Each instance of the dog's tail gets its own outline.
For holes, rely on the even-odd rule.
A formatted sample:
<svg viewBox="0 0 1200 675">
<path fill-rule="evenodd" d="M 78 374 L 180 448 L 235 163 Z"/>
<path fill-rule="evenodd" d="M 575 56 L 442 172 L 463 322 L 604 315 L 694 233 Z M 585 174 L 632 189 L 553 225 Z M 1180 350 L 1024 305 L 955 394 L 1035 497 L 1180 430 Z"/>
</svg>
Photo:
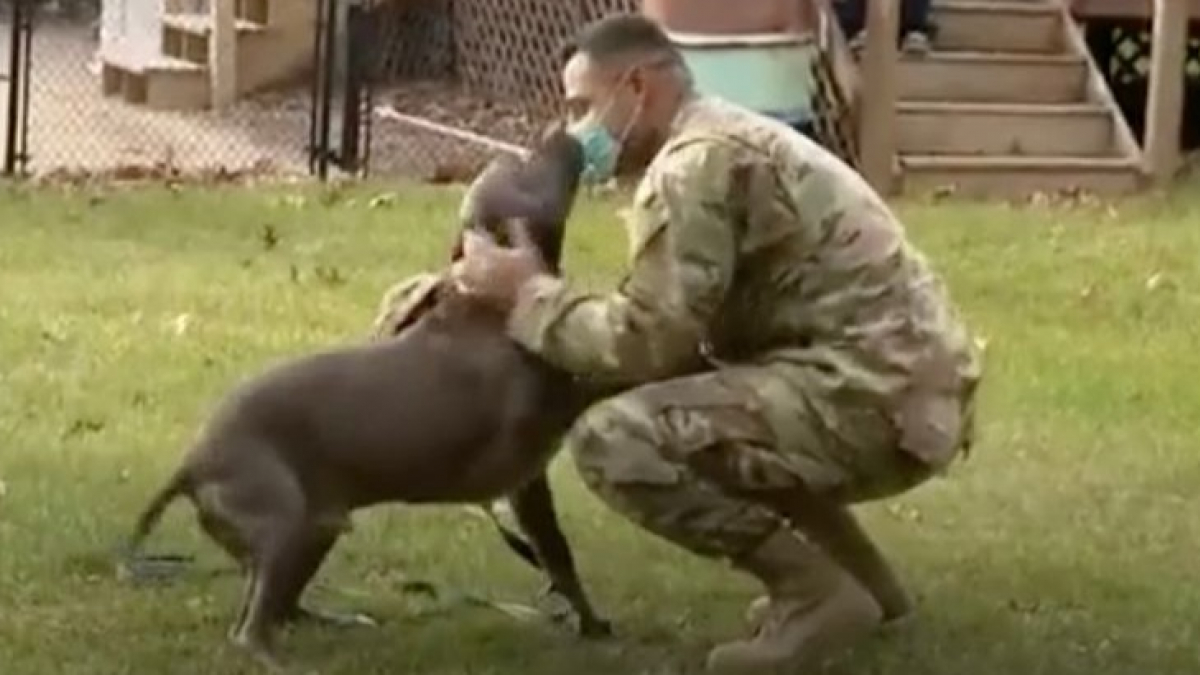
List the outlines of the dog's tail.
<svg viewBox="0 0 1200 675">
<path fill-rule="evenodd" d="M 142 544 L 158 524 L 167 508 L 172 502 L 191 491 L 192 484 L 188 465 L 184 465 L 178 469 L 153 497 L 139 516 L 132 534 L 123 544 L 119 552 L 119 563 L 126 573 L 136 578 L 145 577 L 144 563 L 156 562 L 163 563 L 183 563 L 189 561 L 189 556 L 159 556 L 151 560 L 143 560 L 139 553 Z"/>
</svg>

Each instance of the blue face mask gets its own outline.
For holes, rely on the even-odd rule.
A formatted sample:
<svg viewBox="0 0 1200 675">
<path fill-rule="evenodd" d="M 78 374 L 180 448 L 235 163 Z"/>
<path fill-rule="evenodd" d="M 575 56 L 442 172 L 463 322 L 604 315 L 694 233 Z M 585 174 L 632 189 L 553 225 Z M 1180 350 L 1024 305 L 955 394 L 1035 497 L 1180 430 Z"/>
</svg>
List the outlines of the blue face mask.
<svg viewBox="0 0 1200 675">
<path fill-rule="evenodd" d="M 620 150 L 620 144 L 610 131 L 594 116 L 589 115 L 568 130 L 581 145 L 584 158 L 584 167 L 583 180 L 588 183 L 599 184 L 606 182 L 614 175 Z"/>
<path fill-rule="evenodd" d="M 620 137 L 616 137 L 601 120 L 614 103 L 611 97 L 599 112 L 594 111 L 573 125 L 568 130 L 582 146 L 585 169 L 582 177 L 585 182 L 596 184 L 604 183 L 613 177 L 616 171 L 621 152 L 629 134 L 641 114 L 644 101 L 639 100 Z"/>
</svg>

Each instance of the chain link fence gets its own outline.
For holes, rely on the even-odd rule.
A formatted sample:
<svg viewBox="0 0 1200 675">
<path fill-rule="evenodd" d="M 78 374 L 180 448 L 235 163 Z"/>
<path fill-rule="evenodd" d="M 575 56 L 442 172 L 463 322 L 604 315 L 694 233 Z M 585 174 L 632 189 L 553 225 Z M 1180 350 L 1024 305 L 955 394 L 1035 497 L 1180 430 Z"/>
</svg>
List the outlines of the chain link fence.
<svg viewBox="0 0 1200 675">
<path fill-rule="evenodd" d="M 425 0 L 418 2 L 377 1 L 373 3 L 379 42 L 382 47 L 374 102 L 378 109 L 389 110 L 482 135 L 508 144 L 527 145 L 559 111 L 561 49 L 582 25 L 611 12 L 638 10 L 638 0 Z M 373 120 L 372 173 L 409 173 L 432 181 L 457 180 L 474 174 L 496 151 L 493 147 L 407 124 L 378 113 Z"/>
<path fill-rule="evenodd" d="M 638 11 L 639 0 L 357 0 L 369 14 L 370 39 L 351 44 L 365 59 L 371 91 L 361 111 L 369 116 L 368 169 L 372 175 L 442 182 L 469 180 L 497 151 L 496 145 L 472 139 L 467 132 L 512 145 L 526 146 L 559 111 L 562 47 L 582 25 L 612 12 Z M 101 64 L 121 57 L 110 34 L 119 30 L 131 36 L 158 35 L 165 11 L 204 20 L 211 0 L 23 0 L 36 11 L 32 50 L 27 169 L 34 174 L 85 174 L 304 173 L 309 169 L 310 126 L 314 109 L 311 69 L 272 91 L 255 91 L 225 109 L 165 110 L 134 101 L 124 84 L 109 83 Z M 818 132 L 832 139 L 850 139 L 848 103 L 840 99 L 827 63 L 822 62 L 817 75 Z M 207 62 L 206 46 L 187 64 L 157 53 L 168 48 L 159 36 L 140 47 L 140 59 L 150 50 L 161 67 L 195 71 Z M 296 11 L 297 3 L 317 0 L 238 0 L 239 8 L 258 1 L 273 12 Z M 838 154 L 854 155 L 849 143 L 839 143 Z M 310 28 L 309 45 L 315 44 L 315 25 Z M 9 36 L 8 27 L 0 23 L 0 36 Z"/>
<path fill-rule="evenodd" d="M 306 168 L 305 140 L 308 126 L 309 108 L 307 90 L 272 92 L 245 98 L 226 110 L 163 110 L 127 100 L 136 84 L 125 83 L 115 91 L 102 69 L 101 2 L 97 0 L 27 2 L 26 8 L 34 13 L 29 76 L 27 170 L 30 174 L 58 176 L 107 174 L 129 177 L 148 174 L 305 172 Z M 181 78 L 198 67 L 161 56 L 155 62 L 164 69 L 178 69 Z M 9 40 L 11 12 L 5 11 L 0 31 Z M 158 0 L 130 4 L 160 7 Z M 199 7 L 190 16 L 200 16 L 207 8 Z M 124 59 L 117 45 L 112 58 Z M 121 0 L 104 0 L 115 5 Z"/>
</svg>

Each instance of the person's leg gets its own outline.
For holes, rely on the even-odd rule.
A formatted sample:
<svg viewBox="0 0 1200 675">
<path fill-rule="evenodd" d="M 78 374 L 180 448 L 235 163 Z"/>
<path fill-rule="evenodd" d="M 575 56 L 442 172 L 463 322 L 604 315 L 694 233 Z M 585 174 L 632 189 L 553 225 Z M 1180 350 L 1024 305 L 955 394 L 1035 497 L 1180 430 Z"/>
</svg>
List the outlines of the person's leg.
<svg viewBox="0 0 1200 675">
<path fill-rule="evenodd" d="M 779 508 L 787 513 L 793 524 L 812 542 L 820 546 L 842 567 L 867 589 L 882 610 L 882 619 L 885 625 L 898 624 L 910 617 L 914 611 L 913 601 L 889 563 L 847 506 L 791 493 L 779 497 Z M 751 626 L 758 627 L 769 613 L 770 597 L 762 596 L 752 602 L 746 613 L 747 621 Z"/>
<path fill-rule="evenodd" d="M 852 473 L 865 463 L 839 457 L 855 449 L 828 446 L 832 436 L 803 392 L 803 385 L 774 369 L 736 368 L 649 385 L 595 406 L 579 422 L 567 440 L 584 483 L 606 503 L 647 530 L 697 554 L 726 560 L 762 581 L 771 602 L 756 637 L 717 647 L 710 656 L 710 666 L 717 670 L 752 670 L 782 665 L 803 666 L 866 635 L 878 624 L 883 612 L 869 593 L 824 551 L 794 533 L 771 496 L 813 486 L 836 491 L 852 490 L 859 479 Z M 888 442 L 890 432 L 876 428 L 872 448 Z M 863 427 L 855 431 L 865 440 L 873 430 Z"/>
<path fill-rule="evenodd" d="M 932 25 L 930 20 L 931 0 L 903 0 L 901 6 L 900 28 L 901 46 L 906 53 L 915 54 L 925 54 L 931 49 Z"/>
<path fill-rule="evenodd" d="M 853 39 L 864 29 L 866 18 L 866 0 L 835 0 L 834 8 L 839 25 L 847 40 Z"/>
</svg>

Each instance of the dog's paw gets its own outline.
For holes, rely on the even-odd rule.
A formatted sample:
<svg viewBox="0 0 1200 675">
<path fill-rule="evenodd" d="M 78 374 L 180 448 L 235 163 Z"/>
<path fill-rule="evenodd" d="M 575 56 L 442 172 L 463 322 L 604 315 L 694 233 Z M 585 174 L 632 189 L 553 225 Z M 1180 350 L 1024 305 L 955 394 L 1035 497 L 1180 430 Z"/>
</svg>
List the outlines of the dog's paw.
<svg viewBox="0 0 1200 675">
<path fill-rule="evenodd" d="M 577 626 L 577 632 L 582 638 L 597 640 L 610 638 L 614 636 L 615 632 L 612 623 L 605 619 L 598 617 L 592 617 L 588 618 L 581 618 Z"/>
</svg>

